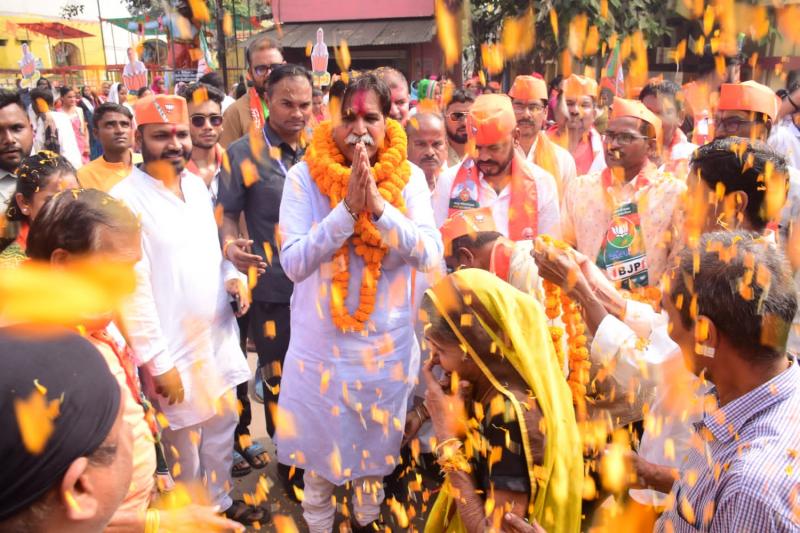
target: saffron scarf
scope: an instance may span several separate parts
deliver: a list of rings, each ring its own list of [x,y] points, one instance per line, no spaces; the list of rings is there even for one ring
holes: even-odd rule
[[[489,272],[477,269],[464,269],[449,275],[426,292],[471,358],[491,384],[513,406],[522,436],[522,446],[528,469],[527,473],[533,494],[528,509],[527,518],[536,520],[548,533],[576,533],[580,530],[583,474],[582,446],[572,402],[572,396],[562,373],[550,335],[544,310],[534,298],[519,291]],[[502,357],[504,362],[511,365],[528,386],[542,413],[542,432],[546,435],[543,465],[535,465],[522,407],[514,394],[496,378],[484,360],[488,357]],[[462,533],[466,531],[458,513],[452,487],[447,479],[434,504],[425,527],[425,533]],[[477,353],[472,328],[483,328],[501,353],[494,355]],[[464,315],[470,315],[471,321],[464,321]],[[458,327],[465,323],[472,323],[470,327]]]
[[[534,239],[538,232],[538,198],[536,182],[530,167],[522,156],[515,150],[511,165],[511,188],[510,203],[508,211],[509,218],[508,237],[514,241]],[[481,207],[480,194],[480,179],[481,175],[474,158],[466,158],[461,164],[450,191],[449,209],[448,216],[452,216],[460,210],[471,209]]]
[[[262,99],[259,95],[255,88],[251,87],[248,91],[249,99],[249,110],[252,121],[252,125],[256,130],[260,130],[264,125],[269,115],[268,110]]]

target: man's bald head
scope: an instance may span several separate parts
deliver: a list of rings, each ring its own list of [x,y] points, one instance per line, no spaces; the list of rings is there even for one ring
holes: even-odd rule
[[[437,177],[447,159],[447,143],[444,119],[439,113],[424,112],[417,114],[409,120],[406,129],[408,140],[408,159],[424,171],[430,188],[433,189]]]

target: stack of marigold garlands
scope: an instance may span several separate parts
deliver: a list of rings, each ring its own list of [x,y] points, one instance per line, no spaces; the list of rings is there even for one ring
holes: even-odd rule
[[[331,286],[330,309],[333,322],[341,331],[364,331],[374,309],[383,258],[388,250],[372,220],[371,215],[365,211],[358,214],[353,235],[333,256],[334,273]],[[320,191],[329,198],[332,209],[346,196],[351,169],[345,165],[345,159],[334,142],[332,134],[333,129],[330,121],[325,121],[316,127],[306,155],[306,160],[312,177]],[[401,193],[409,180],[411,169],[406,158],[407,140],[401,124],[391,119],[386,119],[386,141],[379,147],[378,158],[372,169],[378,190],[384,200],[401,211],[405,211],[405,203]],[[350,314],[345,303],[348,295],[350,248],[351,243],[358,257],[363,258],[365,264],[361,282],[359,304],[354,313]]]
[[[554,320],[560,316],[566,329],[568,353],[568,366],[569,370],[567,381],[573,396],[576,412],[576,416],[579,421],[586,421],[586,395],[590,368],[589,353],[587,347],[587,339],[580,309],[558,286],[544,279],[543,284],[545,295],[545,312],[549,320]],[[550,326],[550,333],[559,361],[564,361],[562,338],[565,330],[558,326]],[[543,239],[550,244],[562,249],[569,249],[568,245],[544,235]]]

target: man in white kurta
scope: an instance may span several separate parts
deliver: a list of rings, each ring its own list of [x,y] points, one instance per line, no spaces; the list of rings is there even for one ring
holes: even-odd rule
[[[136,107],[137,143],[141,146],[144,163],[110,191],[111,195],[124,201],[141,220],[143,257],[136,266],[137,284],[135,293],[123,310],[123,320],[143,374],[145,391],[169,421],[163,433],[164,447],[176,480],[199,481],[206,477],[211,502],[226,511],[233,505],[229,494],[231,462],[230,442],[238,417],[235,408],[235,386],[249,378],[249,369],[239,347],[239,335],[228,292],[243,291],[237,270],[222,258],[209,192],[201,178],[183,169],[191,147],[185,99],[175,96],[160,95],[139,100]]]
[[[286,274],[295,284],[291,304],[292,329],[302,333],[291,338],[283,370],[276,436],[279,462],[305,468],[304,517],[312,533],[332,531],[335,511],[331,499],[335,486],[354,481],[354,532],[368,527],[378,518],[383,495],[382,478],[393,470],[399,455],[408,398],[418,374],[419,348],[413,331],[411,270],[427,271],[440,265],[443,247],[433,220],[428,187],[422,170],[407,163],[403,149],[401,166],[410,165],[410,178],[401,193],[406,208],[405,213],[375,194],[376,169],[369,166],[379,155],[377,146],[393,146],[389,134],[405,137],[399,124],[386,120],[391,104],[389,89],[373,75],[352,81],[343,98],[341,122],[334,128],[326,123],[319,125],[305,161],[289,170],[279,213],[282,234],[281,263]],[[353,237],[355,218],[367,212],[389,250],[382,260],[373,309],[362,332],[343,332],[332,320],[330,297],[333,271],[332,256]],[[344,166],[351,167],[350,180],[358,179],[358,168],[364,169],[368,199],[361,203],[358,190],[351,186],[343,200],[333,202],[322,192],[312,174],[319,152],[317,147],[324,144],[344,156]],[[344,304],[350,314],[358,307],[364,261],[349,244],[349,289]],[[335,143],[324,142],[332,136]]]

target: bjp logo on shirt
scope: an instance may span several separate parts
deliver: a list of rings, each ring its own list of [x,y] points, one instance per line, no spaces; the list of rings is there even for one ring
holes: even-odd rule
[[[606,239],[610,245],[616,248],[628,248],[633,242],[635,236],[636,228],[635,224],[632,221],[625,217],[616,217],[613,221],[606,235]]]

